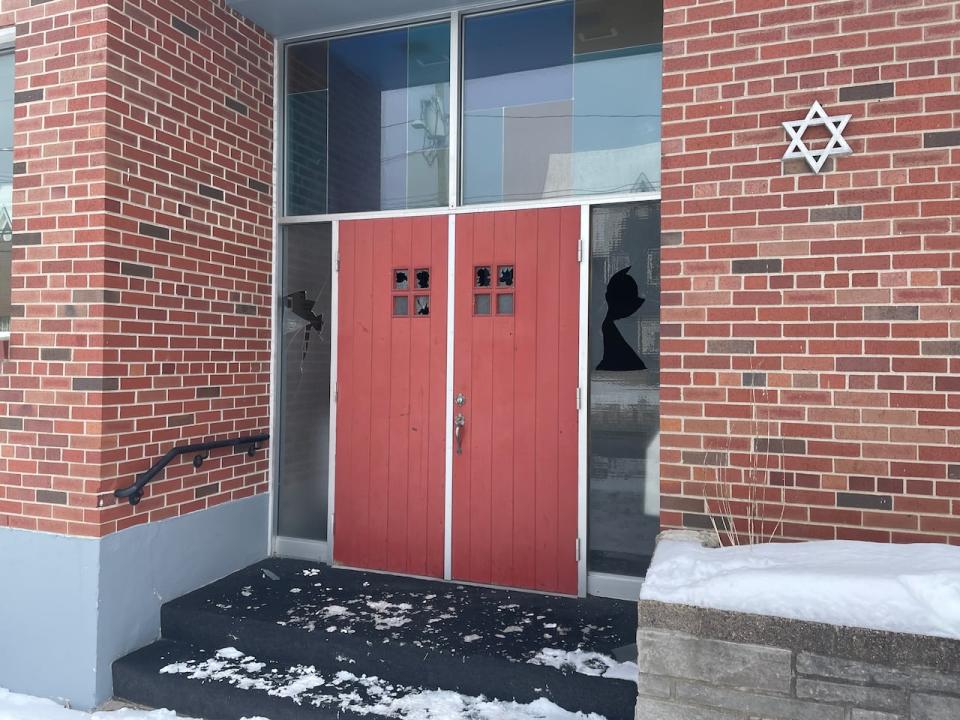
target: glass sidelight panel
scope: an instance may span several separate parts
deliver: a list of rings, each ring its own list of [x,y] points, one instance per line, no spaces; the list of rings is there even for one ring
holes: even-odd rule
[[[330,223],[287,226],[283,228],[283,266],[280,296],[281,332],[280,344],[279,465],[277,532],[278,536],[314,540],[327,540],[329,426],[331,354],[331,274],[332,236]]]
[[[14,56],[12,48],[0,52],[0,333],[9,332],[11,312],[11,252],[13,235],[12,228],[13,207],[12,203],[13,171],[14,73]]]
[[[594,207],[591,211],[591,271],[589,305],[589,361],[590,365],[588,566],[590,571],[633,576],[645,575],[659,528],[660,203],[636,203]]]

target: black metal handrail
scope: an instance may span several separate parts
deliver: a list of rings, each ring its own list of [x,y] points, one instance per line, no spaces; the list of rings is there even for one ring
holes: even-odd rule
[[[269,434],[263,434],[216,441],[178,446],[172,448],[153,464],[146,472],[138,474],[134,484],[114,491],[114,495],[118,498],[127,498],[131,506],[139,503],[143,495],[143,487],[162,471],[170,462],[181,455],[195,453],[193,460],[194,467],[199,469],[202,465],[204,460],[208,458],[211,450],[228,447],[236,447],[248,445],[247,452],[250,457],[255,456],[259,444],[269,440]]]

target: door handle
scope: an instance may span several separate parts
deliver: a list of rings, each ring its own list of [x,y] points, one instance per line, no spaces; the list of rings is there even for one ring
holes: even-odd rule
[[[462,413],[458,413],[455,419],[455,428],[454,433],[456,444],[456,453],[461,456],[462,453],[462,442],[465,425],[465,418]]]

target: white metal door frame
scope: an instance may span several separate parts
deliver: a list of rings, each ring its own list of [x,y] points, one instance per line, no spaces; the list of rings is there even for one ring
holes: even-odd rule
[[[446,413],[445,432],[444,579],[452,580],[452,533],[454,372],[456,216],[468,212],[531,209],[550,207],[579,206],[580,212],[579,376],[578,447],[578,595],[596,594],[613,597],[636,597],[642,579],[588,572],[589,421],[589,330],[588,319],[591,252],[590,211],[596,205],[659,200],[659,194],[642,193],[626,198],[592,198],[583,202],[509,204],[505,206],[487,206],[421,213],[425,215],[448,214],[448,254],[446,388]],[[332,227],[332,278],[330,327],[331,335],[331,356],[328,481],[328,538],[326,542],[279,537],[276,532],[276,495],[278,464],[277,453],[271,453],[270,512],[271,552],[332,563],[334,551],[338,382],[339,310],[339,232],[341,219],[328,219]],[[272,353],[271,430],[276,439],[278,429],[276,392],[279,385],[278,345],[275,339]],[[275,248],[274,287],[279,287],[279,265],[283,259],[278,249],[283,222],[278,222]],[[381,212],[348,216],[358,220],[384,216]]]

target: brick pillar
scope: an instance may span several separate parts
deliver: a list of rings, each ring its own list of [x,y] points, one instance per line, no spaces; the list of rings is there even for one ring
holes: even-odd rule
[[[265,491],[267,458],[217,452],[198,473],[188,462],[173,463],[136,508],[115,501],[111,491],[128,483],[173,445],[268,430],[272,172],[272,39],[219,2],[187,1],[175,5],[139,0],[96,4],[58,0],[45,4],[5,1],[0,25],[17,25],[16,62],[14,312],[9,350],[0,375],[0,525],[94,537]]]

